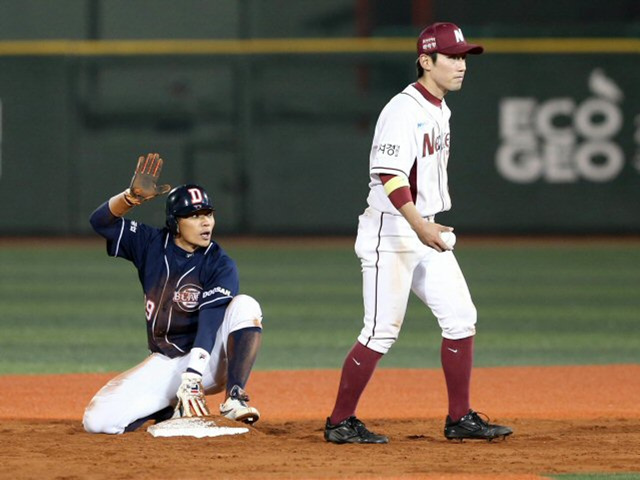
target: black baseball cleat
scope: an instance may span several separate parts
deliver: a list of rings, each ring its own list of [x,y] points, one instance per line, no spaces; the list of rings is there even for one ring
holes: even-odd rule
[[[335,425],[331,425],[330,418],[327,418],[324,434],[325,441],[340,444],[351,443],[366,444],[385,444],[389,442],[388,438],[382,435],[376,434],[368,430],[363,423],[354,416],[352,416]]]
[[[445,437],[450,440],[481,439],[491,441],[497,438],[505,438],[513,433],[511,428],[499,425],[490,424],[486,421],[475,411],[469,410],[470,411],[457,422],[453,422],[448,415],[445,423],[444,433]]]

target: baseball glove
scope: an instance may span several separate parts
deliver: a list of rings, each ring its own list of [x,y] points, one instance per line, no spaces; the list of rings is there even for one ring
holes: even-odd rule
[[[125,197],[128,202],[134,205],[138,205],[157,196],[169,192],[171,188],[170,185],[157,185],[158,180],[163,166],[163,159],[156,153],[149,153],[146,157],[142,156],[139,157],[136,169],[131,181],[129,188],[125,193]]]
[[[202,384],[202,376],[196,373],[186,372],[182,374],[182,382],[177,392],[178,403],[175,408],[174,414],[174,418],[181,417],[198,417],[210,415],[205,399],[204,390]]]

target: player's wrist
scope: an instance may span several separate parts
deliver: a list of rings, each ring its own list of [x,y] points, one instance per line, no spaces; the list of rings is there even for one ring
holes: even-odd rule
[[[132,194],[130,188],[127,188],[122,194],[125,203],[131,208],[140,205],[142,202],[139,197],[136,196]]]
[[[139,204],[127,194],[127,191],[124,191],[110,198],[108,202],[109,209],[113,215],[117,217],[121,217],[125,215],[128,211],[134,207]]]
[[[182,373],[181,376],[183,382],[194,382],[192,381],[200,382],[202,379],[202,375],[198,372],[194,370],[190,369],[188,369],[188,370]]]
[[[210,354],[204,349],[199,347],[195,347],[191,349],[189,362],[187,366],[187,372],[191,371],[200,374],[205,371],[210,359]]]

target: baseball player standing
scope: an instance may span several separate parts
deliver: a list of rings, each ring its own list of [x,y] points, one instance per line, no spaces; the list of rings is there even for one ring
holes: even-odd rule
[[[108,255],[131,261],[137,269],[144,293],[144,306],[150,355],[142,363],[112,379],[94,397],[84,412],[83,425],[87,432],[117,434],[134,430],[148,420],[162,421],[172,417],[209,415],[204,393],[217,393],[226,388],[226,400],[220,407],[220,414],[228,418],[253,424],[260,416],[257,409],[247,404],[249,398],[244,389],[260,347],[262,326],[262,313],[259,304],[252,297],[238,294],[239,282],[236,264],[211,237],[215,223],[213,203],[205,190],[197,185],[183,185],[170,191],[166,201],[166,227],[161,230],[123,217],[135,206],[169,191],[169,185],[156,186],[164,162],[157,153],[140,157],[129,189],[113,197],[95,210],[89,219],[95,231],[106,239]]]
[[[324,434],[326,441],[336,443],[388,443],[388,437],[369,431],[355,415],[357,404],[379,361],[397,339],[404,319],[410,291],[414,292],[436,317],[442,332],[441,360],[447,386],[449,406],[443,434],[449,439],[490,439],[509,436],[513,431],[507,427],[490,424],[471,409],[469,395],[476,319],[477,315],[466,282],[452,251],[454,241],[453,228],[435,223],[434,215],[451,209],[447,173],[451,137],[449,125],[450,111],[444,99],[447,92],[460,90],[466,70],[466,54],[481,54],[484,47],[467,43],[459,27],[451,23],[434,23],[421,32],[417,42],[417,81],[392,98],[382,111],[376,125],[370,156],[370,187],[367,210],[360,216],[355,250],[361,262],[363,275],[364,327],[344,362],[335,407],[326,422]]]

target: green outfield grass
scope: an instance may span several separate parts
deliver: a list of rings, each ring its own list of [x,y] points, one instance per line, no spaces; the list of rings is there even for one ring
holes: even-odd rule
[[[497,245],[461,241],[455,250],[479,311],[476,366],[638,363],[640,353],[640,243],[513,243],[502,241]],[[107,258],[102,243],[67,245],[57,242],[49,246],[6,243],[0,244],[0,374],[118,371],[138,363],[146,354],[146,345],[142,295],[133,266],[124,260]],[[338,368],[360,330],[362,313],[360,268],[350,242],[272,244],[260,247],[243,242],[234,245],[230,239],[220,241],[240,267],[242,290],[260,300],[265,314],[264,343],[256,369]],[[433,315],[412,297],[401,336],[380,367],[439,367],[440,332]]]

